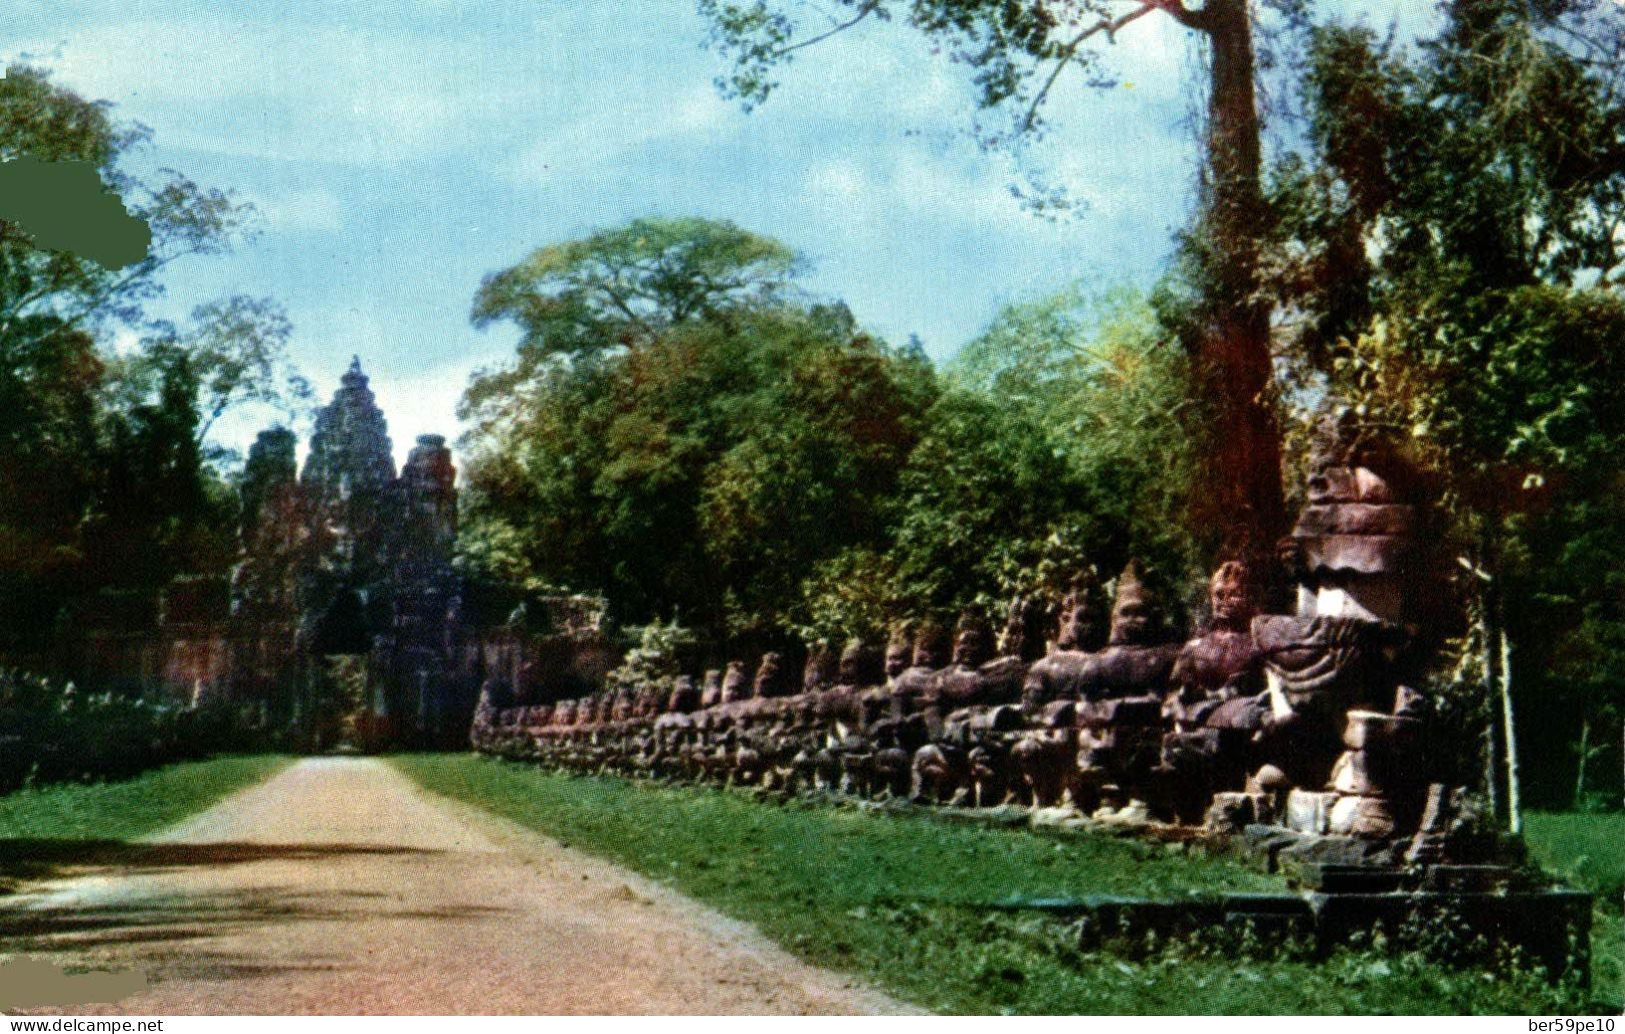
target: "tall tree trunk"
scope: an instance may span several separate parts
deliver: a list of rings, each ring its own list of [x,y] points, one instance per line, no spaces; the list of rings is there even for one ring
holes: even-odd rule
[[[1589,743],[1590,721],[1588,716],[1583,716],[1582,720],[1578,750],[1578,760],[1577,773],[1572,808],[1576,811],[1582,810],[1585,804],[1586,771],[1590,754]]]
[[[1504,622],[1500,622],[1499,637],[1500,669],[1499,685],[1504,724],[1505,757],[1507,790],[1508,830],[1514,834],[1522,834],[1520,787],[1515,729],[1515,716],[1512,697],[1512,646],[1504,626]]]
[[[1500,755],[1497,717],[1501,706],[1497,694],[1499,658],[1495,649],[1496,638],[1490,606],[1489,593],[1480,586],[1477,595],[1475,621],[1477,628],[1481,675],[1481,689],[1486,715],[1484,734],[1483,769],[1484,789],[1490,816],[1497,821],[1500,817],[1499,766]]]
[[[1210,0],[1200,12],[1197,26],[1209,37],[1211,52],[1206,206],[1199,245],[1205,267],[1208,317],[1197,357],[1218,413],[1218,454],[1215,458],[1215,516],[1236,528],[1246,551],[1267,552],[1285,526],[1281,473],[1280,430],[1271,394],[1270,309],[1260,290],[1259,261],[1267,214],[1261,190],[1261,132],[1255,94],[1255,55],[1247,0]]]

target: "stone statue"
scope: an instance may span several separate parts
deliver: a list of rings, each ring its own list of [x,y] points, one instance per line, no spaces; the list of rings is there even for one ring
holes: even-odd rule
[[[844,759],[849,754],[864,755],[866,751],[863,696],[885,682],[885,665],[882,653],[860,638],[852,638],[844,647],[839,660],[836,685],[818,698],[818,722],[822,732],[822,744],[815,753],[814,768],[816,786],[828,790],[839,789],[849,766]]]
[[[789,696],[794,690],[782,655],[776,651],[763,654],[752,684],[752,694],[756,699],[767,700]]]
[[[955,804],[968,800],[984,806],[1003,802],[1010,780],[1008,735],[1021,725],[1017,703],[1030,657],[1021,656],[1029,643],[1043,644],[1036,627],[1041,610],[1020,596],[1011,603],[1003,643],[1009,652],[993,658],[991,630],[978,610],[962,616],[950,666],[938,675],[933,697],[924,708],[933,742],[921,747],[914,756],[913,796],[916,800]]]
[[[704,675],[700,701],[699,705],[700,709],[708,709],[716,706],[722,702],[722,672],[717,669],[708,669]]]
[[[1261,591],[1245,564],[1234,561],[1221,565],[1209,583],[1210,622],[1204,634],[1187,642],[1175,660],[1162,713],[1173,724],[1163,741],[1161,770],[1165,777],[1161,803],[1185,823],[1200,820],[1214,791],[1240,790],[1253,767],[1253,740],[1269,710],[1263,694],[1262,658],[1251,633],[1251,624],[1259,609]]]
[[[827,689],[836,682],[839,676],[838,669],[838,658],[829,640],[822,638],[809,646],[803,671],[802,692],[817,692]]]
[[[1299,581],[1298,614],[1257,617],[1251,629],[1263,659],[1270,709],[1260,736],[1269,762],[1295,787],[1324,787],[1336,757],[1347,710],[1381,711],[1393,701],[1400,675],[1394,664],[1409,643],[1404,621],[1404,573],[1416,556],[1416,507],[1401,500],[1412,477],[1393,453],[1360,440],[1345,427],[1327,424],[1316,441],[1308,504],[1282,549]]]
[[[929,720],[925,712],[934,697],[938,675],[948,659],[947,638],[944,630],[932,621],[920,624],[915,636],[911,665],[891,680],[886,688],[887,709],[883,716],[870,724],[866,731],[873,751],[871,791],[894,797],[906,797],[911,787],[913,754],[929,740]]]
[[[741,703],[750,699],[753,692],[753,684],[751,679],[746,673],[744,662],[736,660],[729,663],[721,681],[721,705],[725,705]]]
[[[1079,695],[1078,680],[1091,653],[1105,643],[1105,615],[1092,579],[1081,575],[1076,585],[1062,603],[1059,629],[1054,645],[1047,655],[1035,661],[1027,671],[1022,694],[1022,704],[1030,720],[1039,720],[1045,708],[1057,702],[1075,700]]]
[[[1076,768],[1054,772],[1054,742],[1066,743],[1067,736],[1048,735],[1035,743],[1021,745],[1016,759],[1039,804],[1058,803],[1062,787],[1070,790],[1075,805],[1090,813],[1103,798],[1116,799],[1145,784],[1160,755],[1162,697],[1179,647],[1163,641],[1162,614],[1154,593],[1144,580],[1137,562],[1131,562],[1119,577],[1107,647],[1068,667],[1065,688],[1075,695]]]
[[[680,675],[674,681],[672,691],[666,702],[665,709],[667,713],[687,715],[699,709],[702,701],[702,693],[690,676]]]
[[[1076,754],[1076,705],[1081,677],[1094,650],[1104,643],[1103,614],[1093,577],[1087,572],[1080,574],[1062,604],[1057,635],[1048,653],[1029,667],[1024,676],[1021,704],[1028,731],[1009,748],[1009,764],[1021,793],[1037,807],[1050,807],[1058,804],[1070,785]]]

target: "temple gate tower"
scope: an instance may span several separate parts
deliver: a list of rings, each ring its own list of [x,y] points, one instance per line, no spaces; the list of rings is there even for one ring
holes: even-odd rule
[[[455,670],[460,640],[460,583],[452,565],[457,527],[455,471],[444,437],[422,435],[398,477],[386,421],[357,358],[349,367],[331,401],[317,413],[309,453],[296,478],[296,436],[282,428],[263,432],[250,452],[243,483],[243,555],[231,585],[235,698],[262,702],[273,725],[286,721],[327,741],[335,735],[335,706],[344,713],[344,732],[374,744],[432,742],[465,726],[473,701]],[[334,657],[350,657],[349,672],[364,659],[365,689],[361,699],[335,704],[330,675]]]
[[[299,581],[305,646],[316,655],[369,653],[372,636],[386,629],[390,621],[391,534],[397,527],[396,472],[387,425],[356,357],[343,377],[331,403],[319,411],[300,481],[311,539]]]

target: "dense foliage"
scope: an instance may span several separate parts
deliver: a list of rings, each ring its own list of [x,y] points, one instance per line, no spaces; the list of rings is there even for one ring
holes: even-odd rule
[[[1277,386],[1269,348],[1273,298],[1266,289],[1261,254],[1272,223],[1262,190],[1263,133],[1256,92],[1261,63],[1256,42],[1260,21],[1297,27],[1306,18],[1303,0],[1210,0],[1198,5],[1176,0],[1144,0],[1139,5],[1061,0],[1015,3],[1004,0],[842,0],[823,7],[784,0],[700,0],[712,27],[712,44],[732,62],[717,84],[750,108],[777,89],[776,72],[817,44],[869,25],[896,21],[917,30],[930,50],[968,69],[975,90],[978,138],[983,145],[1021,153],[1046,130],[1044,106],[1051,93],[1081,83],[1089,87],[1115,86],[1120,79],[1104,53],[1141,17],[1168,18],[1192,35],[1204,49],[1202,148],[1194,224],[1182,238],[1179,261],[1187,288],[1167,324],[1193,361],[1186,389],[1227,431],[1210,439],[1207,461],[1193,473],[1203,484],[1183,502],[1203,504],[1182,513],[1207,526],[1222,520],[1230,551],[1262,558],[1285,528],[1281,430],[1272,396]],[[1065,192],[1040,173],[1030,191],[1015,190],[1041,212],[1064,203]]]
[[[1311,150],[1282,164],[1272,198],[1281,215],[1274,267],[1294,317],[1283,326],[1282,355],[1307,398],[1323,397],[1372,427],[1402,437],[1437,479],[1446,526],[1442,554],[1458,575],[1463,621],[1449,693],[1474,699],[1483,718],[1508,705],[1516,717],[1523,763],[1538,801],[1583,805],[1591,800],[1588,767],[1600,795],[1618,804],[1617,773],[1625,631],[1625,583],[1619,579],[1625,472],[1619,448],[1625,426],[1625,92],[1625,20],[1607,3],[1489,1],[1445,4],[1439,35],[1406,50],[1362,27],[1327,24],[1313,33],[1303,74]]]
[[[691,223],[698,235],[733,236],[745,246],[723,273],[684,266],[698,250],[689,236],[640,238],[682,272],[606,302],[591,301],[562,328],[529,324],[527,314],[583,305],[569,287],[539,294],[510,308],[527,333],[514,367],[477,376],[464,402],[475,429],[464,442],[470,453],[466,553],[474,574],[544,582],[604,593],[623,619],[680,615],[685,622],[744,635],[782,625],[800,580],[817,561],[841,549],[883,544],[891,496],[933,390],[929,368],[860,332],[845,308],[735,296],[714,285],[749,278],[758,253],[782,254],[782,247],[721,225]],[[685,301],[697,283],[708,292],[699,304]]]
[[[1058,591],[1089,562],[1118,566],[1136,551],[1182,577],[1200,560],[1192,537],[1162,515],[1179,506],[1191,479],[1187,363],[1177,349],[1163,345],[1147,304],[1126,295],[1094,301],[1077,292],[1012,308],[943,375],[913,348],[894,349],[864,333],[846,307],[802,299],[778,274],[794,265],[784,247],[719,223],[644,221],[536,253],[552,262],[553,282],[513,286],[537,259],[490,278],[475,305],[477,323],[501,310],[524,331],[515,364],[477,376],[464,402],[473,423],[464,560],[475,576],[604,594],[619,619],[636,623],[674,617],[718,639],[754,643],[878,632],[899,616],[950,618],[959,607],[1041,587]],[[668,278],[608,288],[606,274],[629,243]],[[689,266],[700,241],[737,244],[734,265]],[[735,284],[692,301],[695,285]],[[762,279],[759,255],[772,255],[771,279]],[[495,284],[505,285],[500,309],[492,304]]]
[[[14,671],[0,671],[0,794],[27,785],[126,777],[154,766],[247,747],[244,717],[226,706],[191,707],[172,699],[106,693],[88,694],[77,691],[72,684]]]
[[[1209,188],[1171,270],[1151,299],[1072,290],[1012,305],[940,372],[912,352],[873,342],[841,305],[816,304],[796,293],[794,253],[726,223],[651,219],[548,248],[487,281],[474,305],[477,324],[512,318],[524,333],[515,364],[475,379],[467,405],[476,422],[471,570],[604,593],[623,621],[677,618],[714,638],[834,637],[1025,591],[1054,591],[1090,564],[1105,576],[1136,554],[1184,588],[1271,523],[1254,502],[1212,486],[1237,468],[1226,449],[1258,457],[1274,420],[1286,423],[1285,482],[1301,485],[1309,424],[1328,413],[1395,440],[1427,471],[1443,521],[1436,556],[1452,574],[1429,619],[1446,646],[1436,680],[1450,720],[1483,732],[1510,707],[1534,799],[1586,804],[1617,765],[1625,648],[1625,583],[1621,583],[1625,316],[1625,18],[1599,0],[1443,3],[1437,34],[1413,45],[1280,4],[1298,45],[1280,50],[1278,112],[1292,115],[1273,158],[1250,173],[1245,112],[1228,111],[1230,136],[1208,140]],[[1032,120],[1057,67],[1097,67],[1086,45],[1103,15],[1088,5],[850,2],[830,26],[904,18],[976,70],[984,109],[1019,108]],[[772,3],[704,4],[734,65],[729,88],[753,104],[773,90],[772,70],[821,33]],[[1234,379],[1215,388],[1226,347],[1246,351],[1266,294],[1273,314],[1269,383],[1241,401],[1276,413],[1257,426],[1237,418]],[[1214,61],[1244,58],[1224,75],[1254,74],[1228,28],[1204,23]],[[1492,736],[1461,759],[1465,770],[1508,771]],[[1208,100],[1252,104],[1212,68]]]
[[[251,230],[252,211],[225,192],[203,188],[173,171],[150,183],[125,172],[122,162],[146,143],[147,131],[115,121],[108,105],[82,98],[36,69],[16,65],[0,81],[0,160],[21,157],[90,162],[128,210],[151,226],[154,241],[145,258],[115,271],[76,254],[40,248],[20,226],[0,221],[0,474],[9,488],[0,498],[0,653],[15,661],[44,664],[55,624],[69,603],[109,591],[151,594],[181,573],[223,573],[234,560],[235,495],[221,471],[229,459],[207,443],[205,435],[222,412],[243,401],[282,403],[307,391],[286,362],[287,319],[271,300],[238,296],[199,306],[185,327],[154,319],[146,312],[172,265],[189,257],[221,253]]]
[[[287,320],[276,302],[240,295],[200,305],[181,327],[152,317],[148,310],[175,262],[224,251],[251,231],[252,211],[225,192],[203,188],[172,171],[151,182],[128,174],[123,163],[146,143],[147,131],[117,122],[108,105],[83,98],[37,69],[14,65],[0,79],[0,157],[89,162],[127,210],[152,228],[152,245],[143,259],[114,270],[75,253],[41,248],[21,226],[0,220],[0,479],[8,486],[0,496],[0,660],[62,675],[63,632],[85,613],[153,615],[157,593],[182,574],[224,575],[236,560],[237,494],[226,473],[232,457],[207,442],[208,430],[225,411],[244,401],[279,404],[300,399],[308,390],[286,362]],[[0,679],[0,792],[36,782],[125,776],[153,765],[239,746],[240,715],[120,689],[112,693],[8,670]]]

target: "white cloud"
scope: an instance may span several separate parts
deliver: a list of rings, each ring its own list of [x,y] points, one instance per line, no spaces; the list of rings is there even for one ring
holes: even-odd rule
[[[841,158],[814,164],[803,177],[807,193],[841,204],[859,201],[874,194],[877,185],[860,164],[853,160]]]
[[[522,76],[483,76],[495,47],[474,37],[443,37],[288,21],[264,21],[216,16],[184,20],[136,19],[85,26],[64,40],[38,39],[23,44],[15,52],[44,51],[56,54],[45,62],[65,81],[85,94],[119,101],[125,113],[153,124],[166,144],[263,158],[368,163],[408,159],[458,146],[469,123],[496,109],[523,110],[517,102],[528,84]]]
[[[403,463],[419,435],[436,434],[444,436],[450,444],[456,444],[461,428],[455,417],[455,410],[474,364],[454,363],[414,373],[394,373],[374,385],[379,405],[387,420],[398,464]]]
[[[281,192],[261,191],[247,198],[259,212],[271,230],[302,232],[337,232],[344,226],[344,206],[335,192],[321,188]]]
[[[618,80],[619,87],[605,89],[600,96],[567,106],[574,116],[554,123],[514,159],[500,167],[504,177],[515,184],[534,185],[570,175],[576,175],[619,161],[635,161],[637,152],[652,145],[682,141],[711,142],[745,128],[747,116],[721,98],[709,83],[697,81],[674,97],[651,92],[630,80]]]

